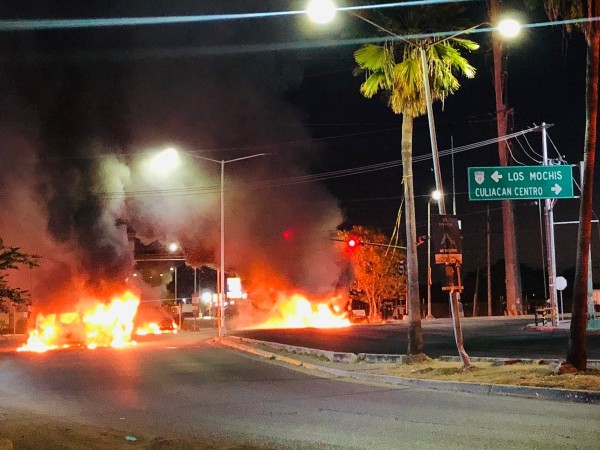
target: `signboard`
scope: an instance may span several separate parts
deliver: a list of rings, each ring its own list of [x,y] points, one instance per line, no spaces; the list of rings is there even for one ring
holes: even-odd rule
[[[226,297],[230,299],[239,299],[243,296],[241,279],[237,277],[228,277],[227,280],[227,290]]]
[[[553,166],[510,166],[488,167],[468,167],[469,200],[479,201],[492,200],[512,200],[573,198],[572,166],[568,165],[557,165]]]
[[[567,281],[564,277],[560,276],[555,279],[555,288],[560,291],[563,291],[567,286]]]
[[[462,264],[462,257],[461,234],[457,217],[453,215],[431,215],[432,233],[432,243],[436,264]]]

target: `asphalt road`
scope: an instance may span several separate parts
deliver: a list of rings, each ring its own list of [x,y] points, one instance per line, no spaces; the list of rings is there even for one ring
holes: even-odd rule
[[[470,356],[520,358],[543,358],[564,359],[566,355],[568,336],[567,330],[555,333],[526,331],[524,327],[534,321],[529,317],[462,318],[462,326],[465,349]],[[392,324],[378,325],[360,325],[337,329],[236,330],[229,333],[238,336],[298,346],[334,351],[356,353],[391,354],[405,354],[407,349],[407,322],[397,322]],[[425,346],[425,352],[429,357],[452,356],[457,355],[451,319],[437,319],[432,321],[422,321]],[[588,359],[600,359],[600,334],[589,334],[588,339]]]
[[[0,354],[0,406],[22,408],[83,423],[119,429],[128,435],[140,431],[196,438],[200,443],[205,437],[231,439],[241,444],[266,445],[275,448],[503,448],[597,448],[600,432],[597,425],[600,410],[594,405],[432,391],[421,389],[359,384],[317,376],[307,371],[297,370],[216,345],[207,339],[210,331],[153,337],[133,348],[119,350],[111,349],[53,351],[43,354],[14,353],[7,350]]]

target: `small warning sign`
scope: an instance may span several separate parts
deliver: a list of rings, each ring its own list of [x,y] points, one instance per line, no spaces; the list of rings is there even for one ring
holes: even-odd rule
[[[432,244],[435,256],[435,264],[462,264],[462,238],[458,218],[453,215],[432,215]]]

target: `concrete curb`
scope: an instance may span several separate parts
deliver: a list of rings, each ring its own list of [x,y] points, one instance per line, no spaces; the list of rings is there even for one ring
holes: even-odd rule
[[[556,327],[541,325],[529,324],[524,327],[526,331],[538,332],[547,333],[554,333],[567,334],[571,331],[568,327]],[[588,328],[587,333],[589,335],[595,335],[600,334],[600,329],[594,328]]]
[[[281,355],[252,347],[257,344],[265,345],[275,349],[305,355],[321,357],[333,362],[342,362],[351,363],[363,361],[368,362],[404,362],[406,355],[384,355],[343,353],[307,348],[237,337],[230,336],[214,341],[222,345],[269,359],[275,360],[342,378],[348,378],[363,382],[374,382],[388,384],[396,386],[412,386],[427,389],[451,392],[462,392],[480,395],[487,395],[508,396],[559,401],[568,401],[581,403],[600,404],[600,392],[568,390],[566,389],[503,385],[470,383],[415,379],[395,376],[373,374],[324,366]],[[480,361],[509,360],[504,358],[471,358],[472,361]],[[452,360],[459,357],[443,357],[444,360]],[[526,363],[530,360],[520,360]]]

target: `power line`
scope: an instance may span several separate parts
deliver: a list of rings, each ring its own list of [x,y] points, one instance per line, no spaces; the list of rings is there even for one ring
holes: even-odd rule
[[[386,162],[352,168],[313,174],[261,181],[244,185],[244,189],[251,188],[259,189],[266,188],[282,187],[355,175],[394,168],[402,165],[402,160],[394,160]],[[217,193],[220,189],[219,185],[161,190],[150,190],[115,192],[96,192],[96,195],[112,198],[134,197],[138,196],[149,197],[182,196]],[[521,131],[475,143],[440,151],[439,156],[446,156],[493,144],[533,132],[539,131],[542,127],[534,127]],[[431,159],[432,155],[421,155],[413,158],[413,162],[421,162]],[[228,187],[228,191],[236,190],[236,187]]]

